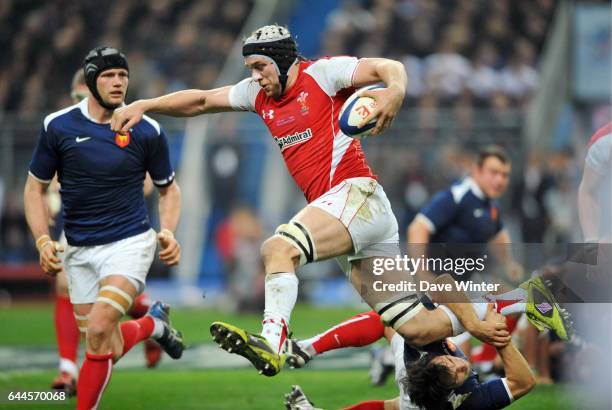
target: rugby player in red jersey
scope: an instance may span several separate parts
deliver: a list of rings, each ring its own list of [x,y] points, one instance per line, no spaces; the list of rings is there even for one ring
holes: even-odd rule
[[[226,323],[214,322],[210,329],[214,339],[226,350],[246,357],[264,375],[273,376],[281,370],[285,357],[282,347],[288,333],[289,319],[297,298],[298,286],[296,268],[307,263],[335,258],[367,303],[406,340],[418,345],[426,344],[446,336],[441,324],[445,323],[444,312],[432,313],[423,307],[415,292],[373,292],[373,280],[386,280],[394,274],[376,276],[372,274],[372,265],[376,259],[396,257],[400,253],[397,221],[382,187],[366,161],[360,142],[343,133],[339,128],[338,115],[343,104],[357,88],[381,82],[386,86],[362,93],[376,100],[376,108],[361,124],[377,119],[373,135],[380,134],[390,126],[402,104],[406,92],[407,78],[403,64],[386,58],[358,58],[345,56],[306,60],[298,54],[296,43],[288,29],[277,25],[258,28],[243,43],[242,55],[251,76],[233,85],[210,90],[186,90],[151,99],[137,101],[115,111],[111,124],[114,130],[123,132],[139,121],[146,111],[175,116],[186,116],[229,111],[249,111],[257,114],[264,122],[278,146],[291,175],[309,203],[287,223],[279,226],[272,237],[265,241],[260,250],[266,272],[264,317],[261,334],[255,334]],[[490,342],[507,343],[509,337],[504,324],[479,320],[470,303],[449,303],[446,312],[475,334]]]

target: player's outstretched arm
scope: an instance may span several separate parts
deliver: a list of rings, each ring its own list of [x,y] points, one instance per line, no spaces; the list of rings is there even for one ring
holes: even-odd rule
[[[408,81],[405,68],[402,63],[397,61],[383,58],[366,58],[360,60],[353,76],[353,86],[359,87],[383,81],[387,88],[364,91],[362,95],[376,99],[376,108],[369,117],[364,118],[359,127],[361,127],[366,124],[373,118],[378,118],[376,126],[373,131],[373,135],[379,134],[389,127],[401,107],[406,91]]]
[[[228,86],[210,90],[184,90],[162,96],[157,98],[138,100],[126,106],[116,109],[111,120],[111,130],[118,132],[126,132],[143,118],[141,117],[146,113],[156,113],[178,117],[189,117],[207,113],[215,113],[219,112],[232,111],[229,101],[229,91],[232,86]]]
[[[535,378],[528,364],[525,359],[515,346],[511,343],[502,348],[498,348],[498,352],[501,358],[503,365],[508,387],[514,401],[530,392],[535,385]]]
[[[171,266],[178,264],[180,260],[181,253],[181,249],[180,245],[174,236],[180,218],[181,200],[181,194],[180,189],[176,181],[167,186],[159,189],[159,203],[160,231],[158,235],[158,239],[161,247],[160,254],[160,258],[166,265]]]
[[[57,256],[57,252],[62,252],[63,248],[57,242],[53,241],[49,235],[48,223],[49,219],[45,196],[48,184],[42,182],[29,175],[27,179],[24,191],[24,206],[26,219],[35,240],[40,256],[39,262],[43,270],[49,275],[54,276],[62,270],[61,260]]]

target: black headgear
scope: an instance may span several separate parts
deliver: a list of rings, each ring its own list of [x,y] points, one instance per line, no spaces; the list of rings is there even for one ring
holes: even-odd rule
[[[244,41],[242,53],[244,57],[251,55],[261,55],[266,56],[272,59],[276,65],[279,75],[279,79],[281,86],[281,90],[285,89],[288,76],[288,70],[298,57],[296,42],[286,28],[276,25],[270,25],[259,28],[249,37]]]
[[[84,72],[86,84],[92,94],[100,104],[102,106],[107,109],[111,109],[115,108],[105,103],[98,92],[96,84],[98,76],[105,70],[112,68],[123,68],[129,71],[127,60],[124,54],[120,53],[117,49],[110,47],[103,46],[101,47],[97,47],[91,50],[84,59]]]

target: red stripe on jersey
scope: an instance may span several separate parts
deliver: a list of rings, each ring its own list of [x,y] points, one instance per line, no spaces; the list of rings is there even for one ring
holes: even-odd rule
[[[605,125],[596,131],[595,133],[591,138],[588,144],[587,148],[589,148],[597,141],[603,137],[612,134],[612,122]]]

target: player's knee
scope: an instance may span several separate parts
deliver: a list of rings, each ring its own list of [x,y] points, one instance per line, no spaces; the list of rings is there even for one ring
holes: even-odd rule
[[[293,220],[288,223],[280,225],[275,231],[275,235],[263,243],[261,253],[265,263],[267,258],[268,261],[289,258],[293,261],[295,265],[300,266],[312,262],[316,260],[316,252],[314,239],[307,227],[298,221]]]
[[[113,285],[106,285],[101,287],[99,294],[96,300],[101,310],[104,311],[103,316],[111,317],[116,316],[118,312],[120,315],[117,320],[128,312],[133,303],[133,297],[125,291],[118,287]]]
[[[277,236],[274,236],[264,241],[260,249],[260,253],[264,263],[267,264],[275,260],[282,259],[287,259],[296,260],[299,258],[300,254],[298,250],[290,244]]]
[[[87,324],[86,337],[88,344],[96,346],[110,339],[112,335],[116,325],[114,321],[107,318],[98,318],[94,320],[90,319]]]
[[[409,320],[402,324],[397,330],[407,343],[415,347],[421,347],[450,335],[443,335],[444,332],[437,323],[435,319],[432,315],[432,311],[426,309],[422,309],[419,314],[414,316]]]
[[[397,332],[410,344],[414,346],[421,346],[427,343],[425,334],[427,329],[426,324],[422,319],[423,305],[417,295],[407,295],[390,302],[377,303],[376,310],[385,325],[392,328]]]

